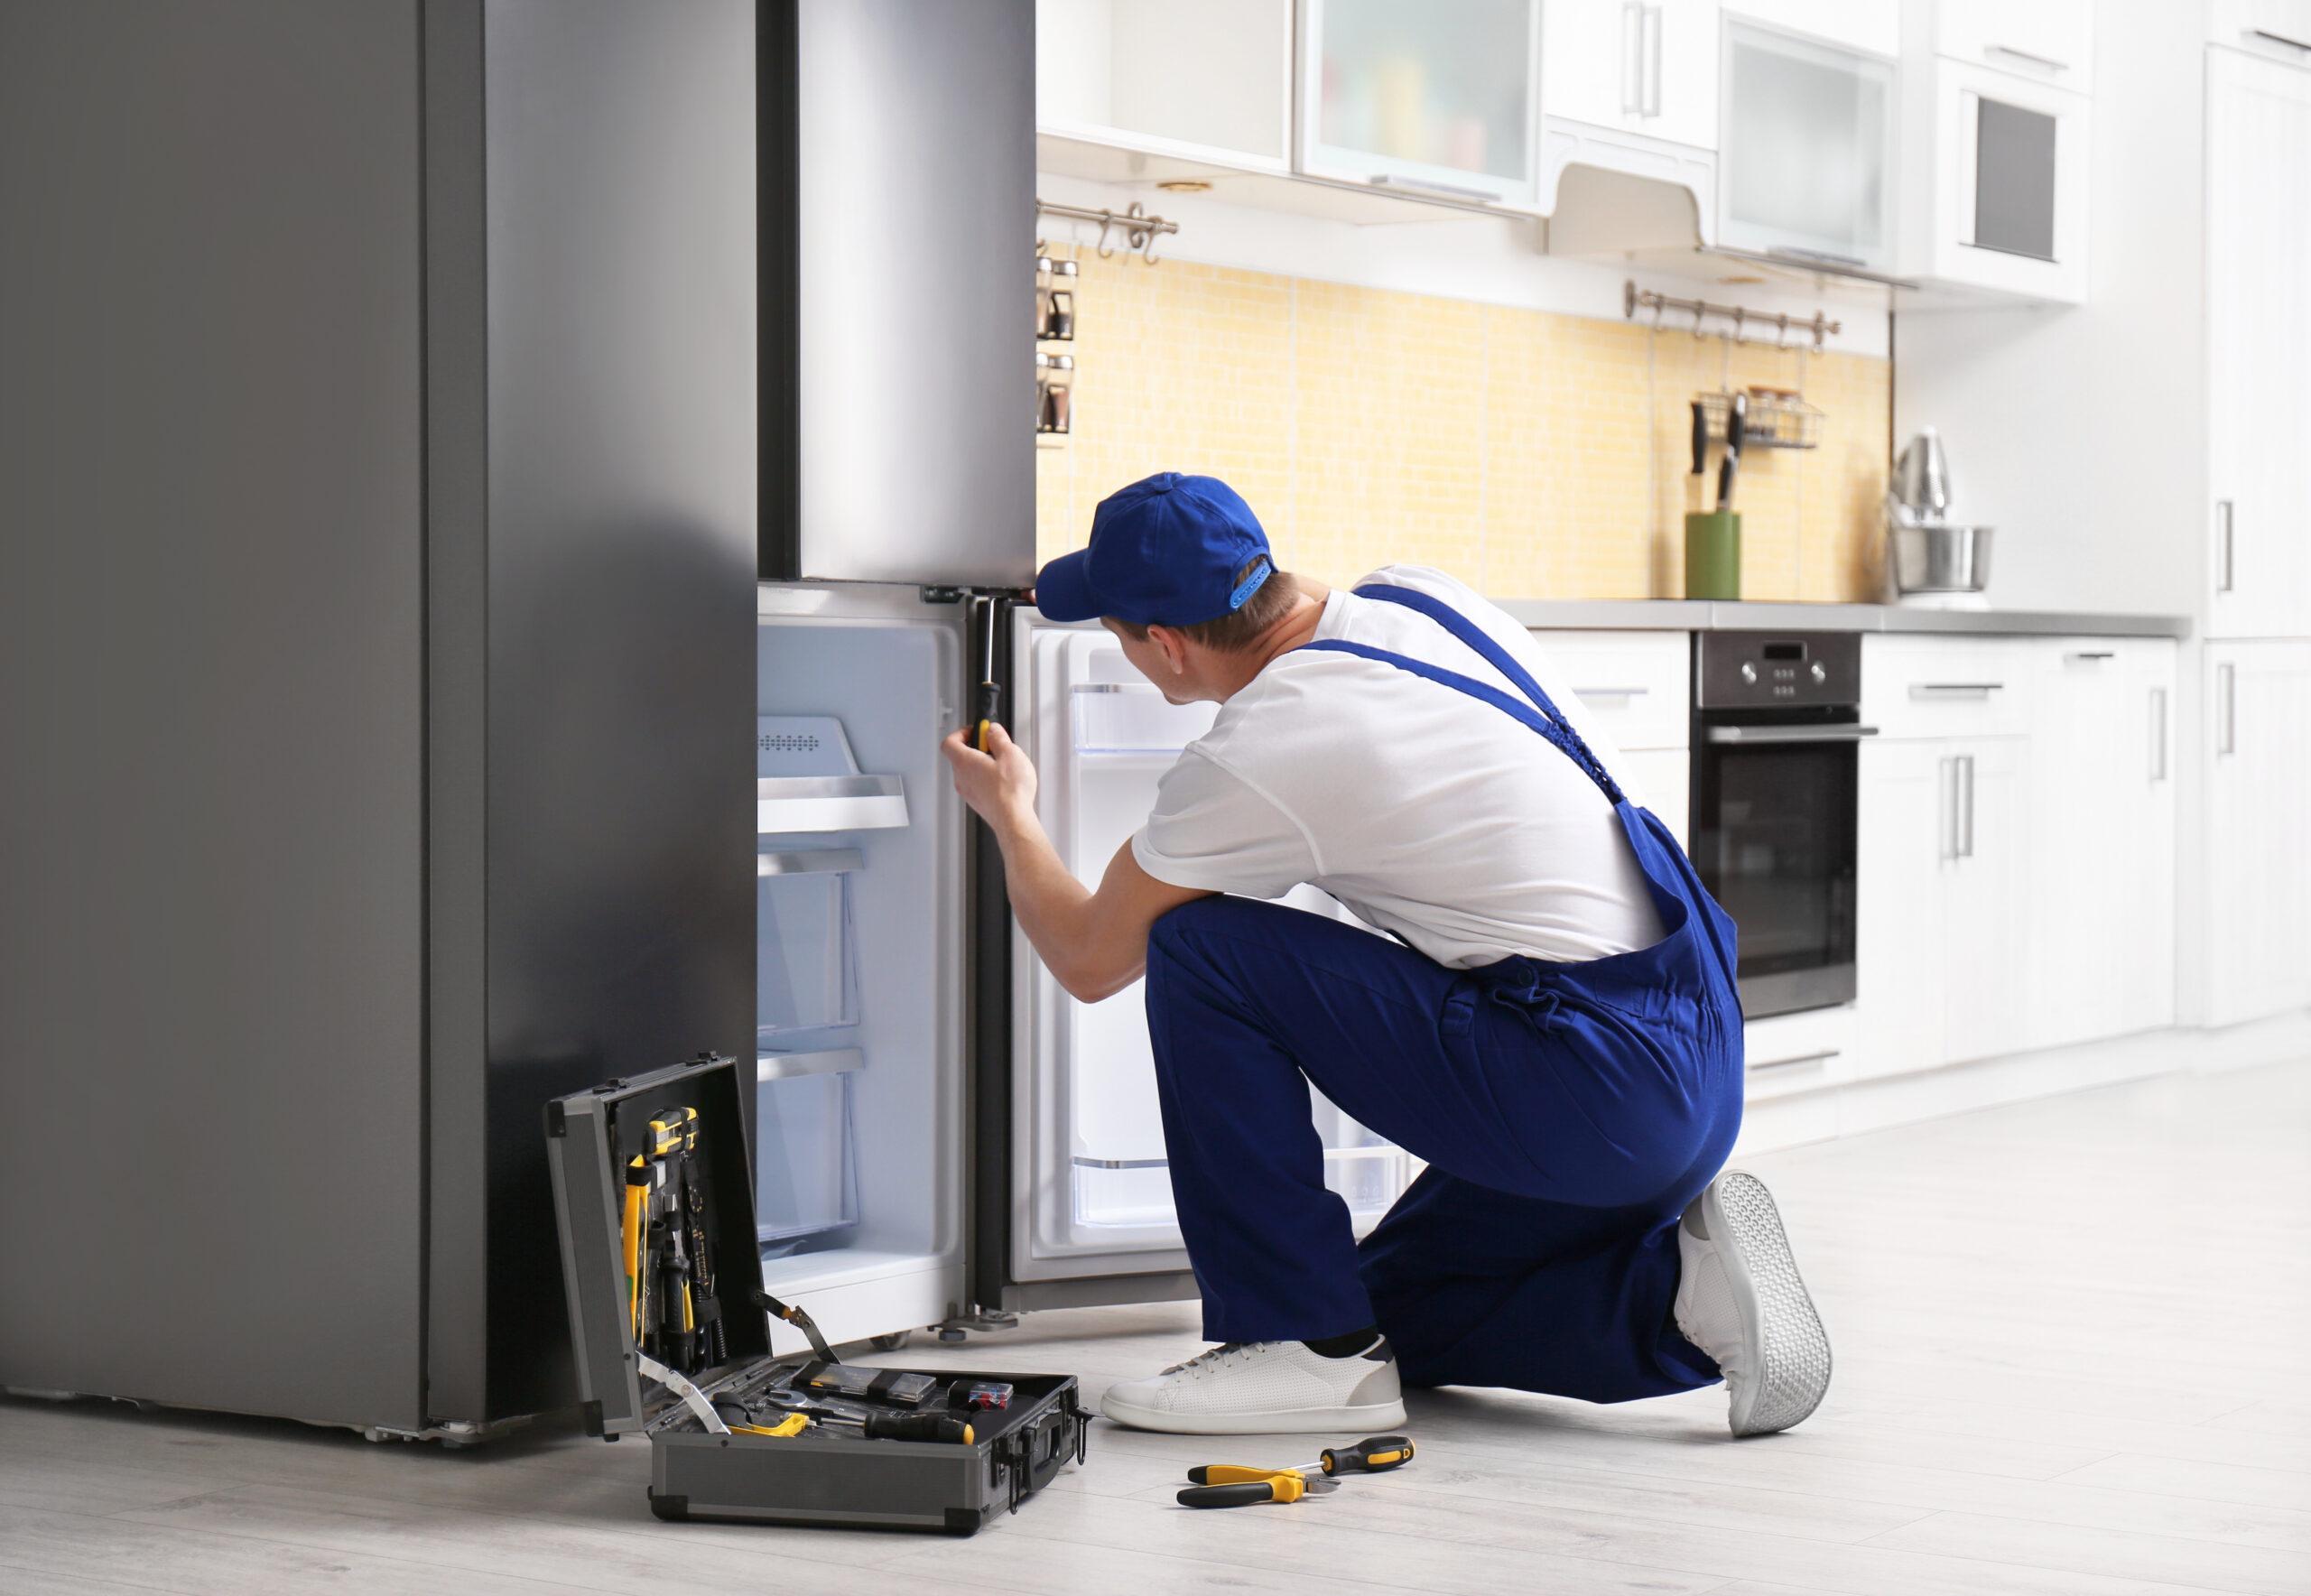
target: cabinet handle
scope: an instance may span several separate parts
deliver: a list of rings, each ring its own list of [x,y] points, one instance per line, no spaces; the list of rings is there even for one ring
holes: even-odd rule
[[[1644,70],[1642,53],[1644,5],[1641,0],[1624,0],[1621,14],[1623,55],[1621,76],[1620,112],[1625,116],[1641,114]]]
[[[2233,590],[2234,580],[2233,561],[2234,549],[2234,507],[2232,500],[2226,498],[2216,502],[2218,541],[2216,592],[2228,593]]]
[[[2000,54],[2047,69],[2051,72],[2058,74],[2069,70],[2068,63],[2042,55],[2004,45],[1992,43],[1985,46],[1985,53]]]
[[[2258,39],[2279,44],[2298,51],[2311,53],[2311,43],[2288,36],[2260,28],[2244,30],[2246,36],[2251,39]]]
[[[1658,3],[1646,6],[1645,23],[1650,37],[1649,59],[1651,72],[1650,88],[1642,114],[1648,118],[1659,117],[1662,111],[1663,35],[1662,6]]]
[[[2167,725],[2167,693],[2164,686],[2150,689],[2151,727],[2151,780],[2154,784],[2165,782],[2168,778]]]
[[[1954,757],[1945,756],[1937,760],[1937,858],[1944,863],[1957,858],[1956,827],[1956,763]]]
[[[1957,851],[1957,858],[1972,858],[1975,853],[1975,756],[1959,756],[1956,762],[1963,771],[1963,842]]]
[[[2216,667],[2220,704],[2218,756],[2234,756],[2237,749],[2237,710],[2236,665],[2232,663],[2223,663]]]
[[[1812,1063],[1822,1063],[1842,1056],[1842,1050],[1832,1048],[1810,1052],[1777,1059],[1749,1063],[1746,1068],[1752,1072]]]
[[[1991,693],[2003,690],[2003,682],[1977,682],[1973,683],[1912,683],[1908,691],[1912,698],[1958,697],[1986,699]]]
[[[1367,182],[1375,187],[1401,189],[1406,190],[1486,204],[1497,204],[1506,198],[1502,192],[1397,173],[1378,173],[1369,177]]]
[[[1645,686],[1600,687],[1576,687],[1573,690],[1576,697],[1585,700],[1597,699],[1617,699],[1625,701],[1649,695],[1650,689]]]
[[[2065,661],[2075,663],[2089,663],[2108,661],[2116,657],[2115,651],[2076,651],[2066,653]]]

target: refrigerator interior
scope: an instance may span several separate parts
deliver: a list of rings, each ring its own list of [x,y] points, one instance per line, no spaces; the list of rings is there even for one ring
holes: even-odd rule
[[[961,819],[936,745],[957,714],[962,647],[959,612],[922,603],[913,592],[764,588],[757,636],[757,973],[756,1198],[765,1285],[778,1296],[803,1295],[830,1334],[873,1333],[941,1318],[959,1285],[964,935]]]
[[[1014,1163],[1014,1270],[1022,1280],[1185,1267],[1173,1203],[1152,1055],[1139,984],[1097,1005],[1075,1002],[1022,946],[1013,964],[1019,1090],[1014,1094],[1014,1137],[1031,1155]],[[1137,673],[1104,629],[1039,624],[1020,626],[1024,692],[1018,728],[1038,766],[1040,813],[1063,858],[1080,879],[1097,882],[1112,856],[1149,813],[1160,778],[1183,747],[1210,727],[1216,705],[1173,706]],[[1313,1111],[1327,1148],[1327,1183],[1347,1202],[1360,1233],[1376,1221],[1419,1170],[1415,1159],[1359,1125],[1311,1089]],[[1302,886],[1285,903],[1360,924],[1330,896]]]

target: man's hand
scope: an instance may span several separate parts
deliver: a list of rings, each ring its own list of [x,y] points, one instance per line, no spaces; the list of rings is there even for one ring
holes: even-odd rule
[[[955,789],[966,803],[999,833],[1033,816],[1038,779],[1032,762],[999,724],[988,724],[989,752],[982,753],[973,744],[970,732],[959,730],[945,738],[942,748],[951,768]]]

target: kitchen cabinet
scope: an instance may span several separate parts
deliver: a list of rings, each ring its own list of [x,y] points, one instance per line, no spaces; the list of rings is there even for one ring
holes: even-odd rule
[[[2028,918],[2030,989],[2028,1046],[2053,1047],[2164,1026],[2175,1018],[2176,808],[2173,746],[2176,645],[2167,640],[2077,638],[2039,644],[2035,723],[2029,741],[2030,884]]]
[[[1861,750],[1857,848],[1857,1007],[1861,1023],[1855,1076],[1881,1075],[2018,1051],[2027,1044],[2028,986],[2020,950],[2029,852],[2028,815],[2022,788],[2026,743],[2018,738],[1866,742]]]
[[[1933,46],[1935,53],[1949,59],[1989,67],[2084,93],[2092,90],[2093,0],[1933,0]]]
[[[1550,0],[1542,19],[1541,102],[1545,116],[1707,149],[1716,148],[1718,126],[1718,8],[1713,0],[1628,0],[1618,5],[1582,0]]]
[[[2209,42],[2297,65],[2311,65],[2311,0],[2214,0],[2208,8]]]
[[[1724,0],[1720,9],[1729,21],[1743,17],[1794,34],[1885,57],[1898,56],[1902,47],[1901,0]]]
[[[2092,101],[2085,96],[2037,79],[1963,60],[1937,57],[1910,62],[1905,111],[1901,254],[1903,274],[2036,301],[2074,303],[2084,299],[2087,284],[2089,148]]]
[[[1536,190],[1533,140],[1540,0],[1458,0],[1452,5],[1407,6],[1390,0],[1300,0],[1298,170],[1313,175],[1481,200],[1529,204]]]
[[[1893,158],[1896,69],[1890,60],[1729,18],[1725,29],[1723,79],[1724,112],[1718,162],[1718,242],[1726,246],[1836,266],[1885,269],[1894,253]]]
[[[2208,632],[2214,636],[2282,636],[2311,634],[2311,295],[2306,292],[2305,260],[2311,257],[2311,72],[2217,48],[2207,52],[2206,228],[2207,440],[2210,493]]]
[[[1152,154],[1280,173],[1290,171],[1294,17],[1292,0],[1038,0],[1035,10],[1036,122],[1039,134]]]
[[[2206,738],[2205,1022],[2226,1025],[2311,1005],[2311,828],[2306,828],[2306,792],[2311,792],[2311,642],[2216,642],[2205,646],[2203,673]]]

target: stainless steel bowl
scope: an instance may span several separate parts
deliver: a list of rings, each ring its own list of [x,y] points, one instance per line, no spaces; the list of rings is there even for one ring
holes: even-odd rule
[[[1993,527],[1984,525],[1931,524],[1909,526],[1893,525],[1888,528],[1893,583],[1898,594],[1980,592],[1985,589],[1990,574]]]

